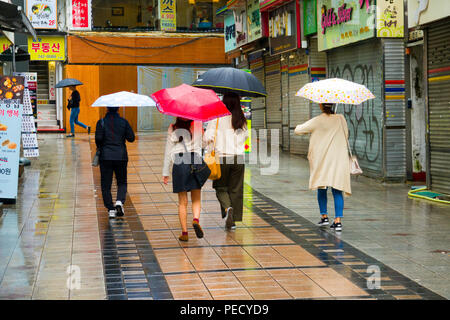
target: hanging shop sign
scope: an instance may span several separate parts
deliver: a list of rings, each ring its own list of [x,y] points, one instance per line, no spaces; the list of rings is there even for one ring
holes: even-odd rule
[[[225,36],[224,34],[225,42],[225,52],[228,52],[233,50],[237,48],[236,41],[236,32],[234,15],[232,14],[226,14],[224,18],[224,23],[225,29],[224,27]]]
[[[404,4],[403,0],[377,0],[377,37],[381,37],[404,38]]]
[[[8,49],[12,44],[6,37],[0,37],[0,48],[1,52],[0,53],[1,53]]]
[[[0,79],[0,198],[11,199],[17,198],[19,166],[21,129],[22,112],[23,106],[24,78],[17,76],[2,76]]]
[[[54,61],[50,61],[48,64],[48,75],[49,95],[49,100],[52,101],[56,100],[56,91],[55,87],[56,83],[56,62]]]
[[[270,12],[269,13],[269,46],[271,55],[275,55],[298,48],[297,29],[297,9],[296,2],[294,1]]]
[[[247,23],[247,15],[246,8],[238,8],[234,10],[235,27],[236,31],[236,43],[237,47],[243,46],[244,45],[248,42]]]
[[[71,16],[69,26],[71,30],[91,30],[91,17],[92,15],[91,0],[71,0],[70,5],[70,14]]]
[[[331,0],[318,0],[317,19],[320,26],[317,33],[318,37],[318,50],[322,51],[371,38],[375,36],[375,6],[370,5],[374,0],[346,0],[338,6],[335,6],[335,1]]]
[[[35,41],[32,37],[28,37],[28,51],[30,55],[30,60],[51,61],[65,61],[65,36],[41,36],[39,35]]]
[[[262,37],[261,14],[260,15],[259,4],[259,0],[248,0],[247,5],[247,26],[248,42],[250,42],[258,39]]]
[[[57,0],[26,0],[26,11],[27,15],[34,29],[58,29],[57,20]]]
[[[176,31],[176,0],[161,0],[159,1],[160,13],[160,18],[161,30],[164,31]]]
[[[303,3],[303,19],[304,35],[306,36],[311,35],[317,33],[317,0],[304,0]]]

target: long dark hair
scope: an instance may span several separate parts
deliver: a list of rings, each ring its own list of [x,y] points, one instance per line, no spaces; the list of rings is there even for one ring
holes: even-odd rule
[[[328,103],[322,103],[323,111],[324,114],[325,112],[327,115],[334,114],[336,113],[334,112],[333,109],[334,104]]]
[[[193,120],[186,119],[186,120],[183,119],[179,117],[177,117],[175,122],[173,125],[173,129],[174,131],[178,129],[183,129],[187,130],[190,134],[190,135],[192,139],[192,134],[190,130],[191,126]],[[181,142],[183,140],[183,136],[180,136],[179,138],[179,142]]]
[[[240,103],[240,99],[238,95],[234,93],[226,93],[223,98],[223,102],[231,113],[232,115],[232,125],[234,129],[234,130],[243,129],[247,124],[247,120],[242,110]]]

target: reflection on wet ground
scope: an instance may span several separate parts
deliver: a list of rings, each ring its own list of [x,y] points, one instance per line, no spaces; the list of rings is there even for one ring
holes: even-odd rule
[[[449,209],[407,199],[404,185],[384,185],[362,178],[353,184],[354,195],[346,201],[344,231],[340,235],[312,224],[318,220],[315,195],[307,189],[307,163],[301,158],[282,155],[279,175],[261,176],[258,166],[248,166],[246,177],[244,221],[233,231],[226,231],[210,181],[202,192],[203,205],[200,222],[205,232],[205,238],[198,239],[190,228],[188,244],[177,241],[180,231],[177,212],[177,198],[161,180],[162,160],[165,142],[162,134],[140,134],[137,142],[129,145],[129,191],[123,219],[108,220],[101,198],[98,168],[91,168],[92,142],[85,134],[69,140],[60,135],[43,134],[40,141],[41,157],[33,161],[21,180],[17,204],[6,206],[0,222],[0,299],[343,299],[424,299],[449,297],[448,284],[449,255],[431,250],[447,249],[450,225],[444,218]],[[380,286],[374,288],[374,276],[379,271]]]

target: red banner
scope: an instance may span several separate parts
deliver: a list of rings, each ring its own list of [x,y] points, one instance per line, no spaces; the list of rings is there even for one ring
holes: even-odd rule
[[[89,29],[90,27],[90,0],[72,0],[72,28],[79,29],[77,28]]]

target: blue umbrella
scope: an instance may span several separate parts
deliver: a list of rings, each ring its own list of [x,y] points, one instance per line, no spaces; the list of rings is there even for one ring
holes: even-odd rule
[[[62,80],[55,85],[55,88],[61,88],[73,86],[83,85],[84,84],[80,81],[76,79],[71,78],[67,78]]]

